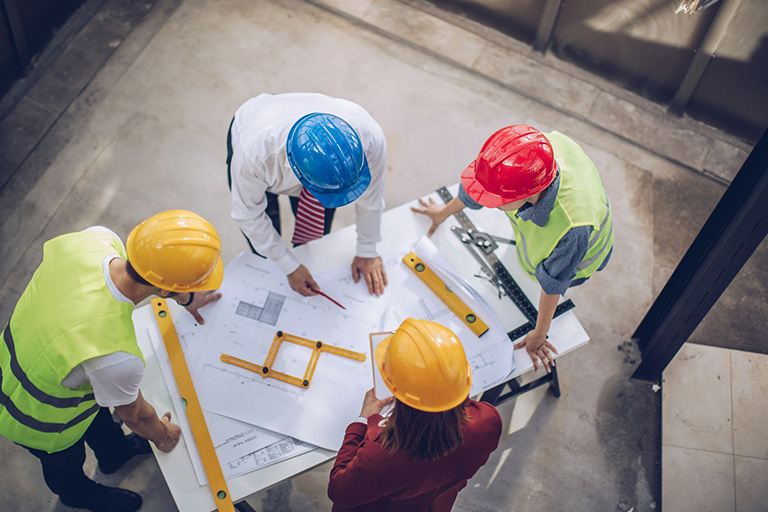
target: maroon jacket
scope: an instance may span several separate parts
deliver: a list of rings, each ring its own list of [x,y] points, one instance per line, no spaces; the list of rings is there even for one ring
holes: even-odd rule
[[[328,494],[334,505],[333,512],[450,512],[458,493],[485,462],[497,446],[501,435],[502,423],[500,416],[494,407],[484,402],[470,401],[466,409],[468,420],[463,429],[464,444],[436,461],[415,461],[406,455],[399,453],[393,454],[387,449],[382,448],[379,423],[383,418],[379,415],[369,416],[367,426],[359,422],[352,423],[347,427],[343,443],[338,453],[331,473]]]

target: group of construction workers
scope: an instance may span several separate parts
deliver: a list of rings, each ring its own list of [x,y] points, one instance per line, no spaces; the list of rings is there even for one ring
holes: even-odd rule
[[[155,214],[131,230],[125,245],[114,231],[98,226],[52,238],[44,244],[43,259],[17,303],[0,342],[0,434],[24,448],[41,461],[45,482],[66,506],[94,511],[126,512],[140,509],[143,499],[130,490],[99,485],[84,474],[85,442],[94,450],[100,473],[113,474],[135,455],[150,453],[150,442],[166,453],[175,447],[182,433],[167,411],[161,417],[140,393],[144,362],[131,319],[134,307],[150,296],[172,298],[203,323],[200,309],[219,298],[223,272],[220,235],[208,221],[187,210],[171,210]],[[295,217],[294,247],[328,234],[336,207],[355,203],[358,245],[350,268],[355,282],[363,280],[371,294],[380,295],[387,285],[387,276],[376,246],[380,239],[388,151],[382,129],[361,105],[311,92],[256,96],[237,109],[227,135],[227,173],[231,196],[231,212],[253,252],[276,263],[295,292],[311,297],[321,290],[309,269],[301,265],[281,236],[278,195],[289,196]],[[328,493],[335,511],[449,511],[460,491],[497,448],[503,422],[494,406],[469,399],[472,373],[460,339],[446,327],[428,320],[407,319],[376,349],[375,362],[393,396],[380,401],[371,390],[364,397],[360,416],[348,426],[331,472]],[[496,208],[508,216],[514,234],[519,265],[542,285],[536,327],[514,347],[524,347],[536,368],[554,366],[555,349],[546,338],[559,296],[606,266],[612,252],[613,236],[610,204],[594,164],[574,141],[557,131],[545,134],[527,125],[512,125],[494,132],[461,174],[458,197],[445,205],[423,200],[412,210],[432,220],[429,236],[447,218],[463,208]],[[133,433],[126,435],[109,410],[111,406]]]

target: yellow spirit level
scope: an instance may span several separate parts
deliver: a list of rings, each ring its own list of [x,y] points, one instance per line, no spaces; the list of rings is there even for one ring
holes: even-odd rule
[[[166,348],[181,396],[203,464],[218,512],[235,512],[235,508],[229,493],[201,407],[190,375],[166,301],[161,298],[153,298],[152,305],[156,320]]]
[[[410,251],[402,260],[421,280],[452,312],[458,316],[473,333],[479,337],[489,330],[488,325],[483,322],[461,299],[458,295],[454,292],[414,253]]]

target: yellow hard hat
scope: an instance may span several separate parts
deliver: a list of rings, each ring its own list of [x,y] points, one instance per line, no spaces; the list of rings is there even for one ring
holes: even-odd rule
[[[449,410],[459,405],[468,397],[471,385],[471,367],[467,360],[463,346],[457,336],[449,329],[438,323],[426,320],[407,318],[394,333],[382,341],[375,350],[375,360],[386,385],[396,398],[410,407],[427,412],[440,412]]]
[[[216,229],[207,221],[195,213],[183,210],[169,210],[155,215],[144,221],[133,229],[127,240],[127,252],[129,261],[138,274],[151,284],[164,290],[179,292],[191,292],[216,289],[220,286],[223,278],[223,267],[221,259],[221,242]]]

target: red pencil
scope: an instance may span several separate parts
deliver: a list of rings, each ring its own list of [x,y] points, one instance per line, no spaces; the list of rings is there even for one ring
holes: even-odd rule
[[[311,290],[319,295],[320,295],[326,298],[335,304],[343,309],[347,309],[343,305],[329,296],[323,292],[318,290],[316,290],[310,287]]]

